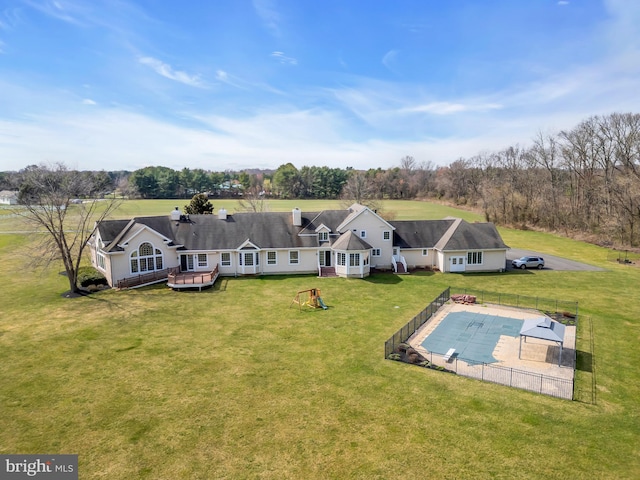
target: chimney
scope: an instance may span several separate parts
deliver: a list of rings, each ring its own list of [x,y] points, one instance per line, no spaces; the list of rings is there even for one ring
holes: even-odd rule
[[[225,208],[220,208],[218,211],[218,219],[222,220],[226,220],[227,218],[227,212]]]
[[[292,215],[293,225],[298,227],[302,226],[302,223],[301,210],[297,207],[292,210]]]
[[[179,210],[179,207],[176,206],[175,208],[176,209],[171,212],[170,217],[171,221],[179,221],[181,216],[181,214]]]

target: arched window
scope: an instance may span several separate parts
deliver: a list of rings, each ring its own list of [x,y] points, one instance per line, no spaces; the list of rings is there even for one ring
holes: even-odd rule
[[[152,244],[147,242],[141,244],[137,250],[131,253],[130,260],[131,273],[138,273],[159,270],[163,270],[163,255],[160,249],[154,248]]]

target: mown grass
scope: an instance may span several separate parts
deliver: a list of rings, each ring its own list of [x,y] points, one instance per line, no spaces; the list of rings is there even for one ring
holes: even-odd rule
[[[400,277],[378,274],[366,280],[320,279],[311,276],[220,279],[213,289],[201,292],[173,292],[162,286],[120,292],[109,291],[70,301],[59,296],[68,286],[56,272],[32,273],[24,268],[25,257],[15,255],[29,246],[29,239],[19,235],[0,235],[0,274],[4,280],[0,305],[0,413],[0,453],[79,453],[81,478],[135,479],[290,478],[391,478],[408,476],[420,478],[638,478],[640,474],[639,364],[640,310],[635,292],[640,279],[640,269],[606,262],[601,248],[548,235],[503,230],[506,243],[584,260],[607,268],[602,272],[543,271],[469,275],[417,274]],[[581,395],[582,401],[571,402],[384,360],[382,347],[386,339],[448,285],[580,301],[580,312],[593,320],[597,404],[589,403],[590,395]],[[321,288],[328,311],[289,307],[298,289]],[[442,207],[412,202],[413,218],[428,218]],[[577,371],[578,391],[590,392],[593,372]],[[579,331],[579,350],[590,350],[585,332]]]
[[[434,203],[411,201],[401,201],[395,200],[381,202],[383,211],[399,220],[422,218],[423,219],[439,219],[449,216],[457,216],[469,221],[481,221],[483,216],[475,212],[460,210],[444,205]],[[167,215],[177,207],[182,211],[185,205],[189,203],[190,199],[171,200],[124,200],[114,217],[121,218],[129,218],[133,216],[154,215]],[[344,208],[345,203],[339,200],[267,200],[264,205],[268,211],[289,211],[296,207],[307,212],[319,211],[327,209],[339,209]],[[214,207],[214,214],[220,208],[225,208],[230,214],[242,211],[239,201],[234,199],[218,199],[212,198],[211,202]]]

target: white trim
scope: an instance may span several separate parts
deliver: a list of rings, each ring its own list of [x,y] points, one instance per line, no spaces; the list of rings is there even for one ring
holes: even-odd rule
[[[168,243],[172,241],[170,238],[166,237],[155,230],[141,223],[136,223],[133,225],[140,227],[129,237],[123,238],[120,243],[116,244],[119,246],[124,247],[128,246],[131,241],[133,240],[144,231],[146,230],[158,236],[163,242]]]

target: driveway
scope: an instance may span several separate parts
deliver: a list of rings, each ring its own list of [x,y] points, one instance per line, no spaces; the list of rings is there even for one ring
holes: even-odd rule
[[[507,251],[507,270],[512,270],[511,261],[524,256],[540,256],[544,258],[545,262],[544,270],[575,271],[604,271],[604,269],[590,265],[543,253],[529,250],[517,249],[511,249]]]

